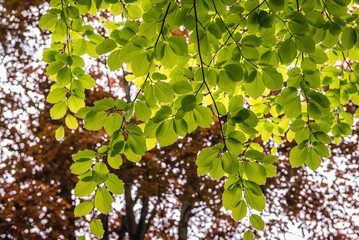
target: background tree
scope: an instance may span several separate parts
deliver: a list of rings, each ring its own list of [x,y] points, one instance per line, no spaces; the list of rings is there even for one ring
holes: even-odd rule
[[[0,224],[7,238],[27,238],[39,237],[56,239],[61,235],[70,240],[73,235],[73,225],[68,223],[75,220],[71,213],[74,203],[71,197],[65,197],[73,187],[73,180],[63,178],[63,176],[72,176],[68,170],[70,162],[69,157],[73,152],[73,148],[82,147],[94,148],[98,141],[92,133],[84,136],[82,131],[78,129],[81,133],[72,135],[67,131],[67,139],[60,145],[53,140],[54,131],[61,123],[49,124],[50,120],[47,112],[40,108],[38,112],[46,116],[33,115],[27,129],[33,129],[34,135],[24,138],[22,132],[15,134],[16,129],[8,130],[11,122],[17,123],[18,118],[7,118],[2,128],[9,135],[2,135],[2,139],[11,140],[12,144],[6,147],[6,152],[2,155],[5,165],[2,169],[4,176],[13,175],[17,180],[11,183],[3,182],[6,194],[2,196],[1,207],[7,210],[1,218],[7,221]],[[215,237],[230,238],[243,230],[222,211],[220,203],[223,179],[219,182],[208,183],[209,177],[197,177],[194,167],[194,160],[199,147],[209,141],[218,142],[220,137],[218,125],[214,125],[211,131],[205,130],[192,134],[178,143],[159,153],[147,153],[140,166],[126,161],[117,174],[125,181],[129,169],[135,178],[128,181],[136,184],[131,188],[139,194],[133,198],[144,206],[147,200],[149,209],[156,204],[159,191],[163,194],[163,200],[173,198],[174,202],[168,201],[160,207],[147,231],[147,238],[156,235],[160,237],[171,236],[178,238],[176,233],[178,225],[183,227],[177,231],[184,231],[189,219],[191,226],[200,223],[194,230],[189,229],[189,235],[198,234],[198,230],[204,227],[210,220],[202,214],[204,206],[210,208],[205,215],[212,215],[213,224],[209,230],[205,229],[203,233],[209,240]],[[296,171],[291,170],[290,166],[284,160],[276,179],[267,184],[269,191],[265,191],[267,201],[271,202],[268,212],[277,213],[282,212],[279,218],[268,225],[275,237],[280,236],[275,232],[286,231],[286,215],[290,221],[298,222],[298,218],[304,215],[301,206],[316,203],[317,209],[306,210],[302,222],[304,230],[309,228],[315,239],[327,239],[329,235],[341,239],[351,238],[357,230],[355,223],[343,229],[339,224],[337,230],[334,222],[343,219],[339,223],[350,223],[351,216],[338,213],[334,218],[335,211],[330,211],[332,204],[324,208],[313,199],[318,198],[317,192],[309,192],[298,191],[303,183],[318,184],[318,179],[314,178],[303,169]],[[330,192],[333,188],[337,190],[330,198],[322,199],[323,203],[337,196],[345,196],[346,192],[350,195],[358,186],[351,183],[343,185],[345,189],[324,185],[323,192]],[[109,225],[109,232],[114,235],[129,231],[123,229],[121,218],[115,215],[108,219]],[[26,110],[30,109],[14,94],[8,94],[2,101],[3,105],[2,110],[8,108],[11,102],[8,97],[16,98],[16,108]],[[318,222],[317,216],[319,210],[324,213],[319,222],[327,222],[326,229],[331,229],[331,232],[321,231],[325,228],[318,228],[318,233],[312,232],[309,222]],[[47,90],[49,85],[43,84],[49,80],[37,76],[37,71],[33,81]],[[289,180],[294,177],[301,180],[288,184],[290,191],[286,192],[282,177]],[[179,218],[175,215],[171,217],[168,212],[174,211],[177,206],[181,206],[183,218]],[[92,91],[88,104],[107,95],[98,89],[98,99]],[[43,202],[47,199],[51,199],[47,203],[54,211],[48,211],[40,208],[39,202]],[[294,144],[287,144],[278,149],[283,156],[288,155],[288,150]],[[192,181],[205,184],[206,188],[199,192],[200,188],[193,188]],[[341,149],[355,150],[355,145],[347,141],[342,144],[349,144]],[[152,179],[159,179],[158,184],[161,191],[153,188]],[[348,170],[343,168],[343,172],[355,173],[352,166],[347,163]],[[348,200],[348,206],[356,206],[356,201],[350,201],[350,198],[342,198]],[[188,161],[178,161],[178,156],[188,156]],[[154,169],[153,177],[149,179],[147,169]],[[133,204],[133,216],[141,216],[141,211],[137,212]],[[104,75],[99,71],[93,71],[94,78]],[[43,166],[34,175],[33,166]],[[287,194],[285,202],[279,197],[283,192]],[[175,174],[169,166],[178,168],[179,172]],[[178,151],[184,144],[189,151]],[[357,164],[354,153],[350,163]],[[125,211],[120,211],[118,215],[130,214]],[[40,102],[34,102],[33,106],[40,107]],[[43,232],[30,231],[36,227]],[[9,151],[15,155],[10,159],[8,155]],[[51,149],[52,155],[46,153],[46,149]],[[54,198],[59,199],[60,204],[56,205]],[[19,171],[26,166],[25,174]],[[18,75],[18,80],[28,79]],[[53,171],[55,166],[57,170],[61,167],[63,171]],[[328,194],[320,194],[319,198],[328,196]],[[282,201],[280,206],[275,205],[278,200]],[[183,171],[190,171],[184,178]],[[24,81],[24,87],[32,84]],[[23,68],[13,69],[20,73]],[[192,179],[183,184],[183,179]],[[166,173],[171,174],[170,178],[166,178]],[[161,166],[164,158],[166,166]],[[23,218],[25,212],[29,219]],[[21,189],[21,194],[14,194]],[[342,172],[335,173],[341,177]],[[42,195],[38,196],[40,191],[44,191]],[[49,232],[50,228],[58,230]],[[35,87],[31,91],[39,91]],[[83,224],[78,220],[78,226]],[[14,79],[8,76],[9,81]],[[47,109],[50,105],[44,104]],[[6,115],[4,110],[2,118]],[[205,137],[212,138],[207,141]],[[12,173],[10,169],[17,170]],[[115,79],[120,86],[120,81]],[[333,163],[338,162],[333,158]],[[170,186],[168,182],[174,182]],[[14,202],[19,206],[13,206]],[[7,41],[6,46],[10,49]],[[38,143],[35,147],[31,145]],[[30,93],[30,89],[25,92]],[[39,154],[39,149],[43,149]],[[63,152],[68,149],[68,153]],[[173,227],[171,223],[176,223]],[[51,131],[52,135],[47,134]],[[80,143],[85,145],[76,145]]]

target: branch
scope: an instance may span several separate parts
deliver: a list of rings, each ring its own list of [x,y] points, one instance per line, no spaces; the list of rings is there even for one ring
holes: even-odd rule
[[[209,87],[206,81],[204,71],[203,62],[200,45],[200,41],[198,29],[198,24],[199,20],[198,20],[196,4],[196,0],[194,0],[194,10],[196,22],[196,33],[198,52],[200,60],[201,69],[203,81],[202,87],[203,83],[206,87],[210,95],[213,102],[214,107],[217,113],[218,119],[219,124],[221,133],[223,140],[224,146],[227,150],[225,139],[225,138],[219,112],[217,105]]]
[[[131,235],[136,232],[136,226],[135,215],[133,209],[133,204],[134,206],[133,200],[131,194],[131,184],[124,182],[125,183],[124,186],[125,204],[126,212],[125,220],[126,228]]]
[[[148,216],[149,204],[148,205],[149,198],[147,196],[143,196],[141,202],[142,200],[142,207],[140,215],[140,219],[138,224],[137,227],[137,236],[141,238],[142,240],[142,237],[145,233],[146,232],[145,225],[147,214]]]
[[[153,208],[148,219],[146,224],[145,225],[145,232],[146,230],[146,233],[149,228],[151,223],[155,216],[157,212],[157,207],[158,207],[161,200],[161,197],[159,192],[158,197],[158,198],[156,202],[153,206]]]
[[[162,21],[162,23],[159,35],[158,36],[154,45],[153,46],[148,48],[148,49],[152,48],[156,49],[156,47],[158,43],[161,36],[164,38],[163,31],[164,26],[166,17],[167,17],[171,4],[171,2],[170,2],[167,7],[164,18],[160,21]],[[140,88],[135,97],[131,102],[134,103],[137,98],[142,90]],[[146,78],[143,84],[145,84],[147,81],[150,75],[150,72],[148,71]],[[153,61],[154,57],[154,53],[151,57],[151,61]]]

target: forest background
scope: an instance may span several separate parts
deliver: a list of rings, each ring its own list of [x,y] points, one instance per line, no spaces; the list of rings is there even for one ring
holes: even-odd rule
[[[85,232],[89,218],[75,218],[73,213],[76,203],[72,192],[78,179],[70,171],[71,155],[79,149],[97,149],[104,133],[83,131],[82,127],[74,131],[66,130],[66,138],[60,142],[55,140],[55,130],[63,123],[51,120],[49,112],[51,105],[45,101],[52,83],[45,73],[45,65],[41,59],[41,54],[47,43],[49,32],[39,28],[38,21],[48,8],[48,2],[36,0],[28,1],[9,0],[0,2],[0,198],[0,239],[76,239],[80,232]],[[213,180],[206,176],[198,176],[195,163],[197,153],[208,141],[219,142],[220,136],[217,124],[208,129],[199,128],[194,132],[170,146],[149,151],[138,165],[126,160],[116,173],[125,183],[125,195],[116,198],[116,211],[100,216],[105,228],[103,239],[236,239],[247,227],[245,222],[236,223],[222,207],[223,179]],[[358,204],[359,181],[357,141],[359,129],[355,124],[351,138],[346,138],[339,146],[331,145],[333,155],[316,172],[308,171],[303,167],[292,169],[288,160],[289,150],[294,147],[293,143],[284,142],[278,150],[281,160],[276,163],[277,176],[269,179],[263,189],[267,202],[264,214],[267,219],[265,232],[253,232],[264,239],[293,239],[294,234],[298,239],[357,239],[359,231]],[[106,59],[99,58],[87,69],[99,85],[88,92],[87,105],[106,96],[130,98],[133,93],[131,83],[125,81],[123,75],[110,74],[108,70],[101,67]],[[352,115],[357,111],[354,106],[347,106]],[[177,35],[185,35],[189,33],[179,31]],[[264,146],[266,151],[270,151],[270,146]],[[299,229],[292,234],[293,229]]]

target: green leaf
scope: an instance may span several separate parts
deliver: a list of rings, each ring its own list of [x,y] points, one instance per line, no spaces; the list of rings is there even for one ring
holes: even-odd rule
[[[39,25],[40,27],[45,29],[49,29],[55,25],[57,21],[58,17],[56,14],[51,13],[47,13],[45,14],[44,14],[41,18],[39,22]]]
[[[290,125],[290,130],[294,132],[300,131],[300,130],[304,128],[306,124],[304,120],[300,119],[297,119],[293,121],[291,127]]]
[[[117,113],[111,113],[106,119],[104,123],[104,128],[107,134],[111,136],[113,133],[121,128],[123,123],[123,119],[121,115]]]
[[[156,137],[160,145],[163,147],[163,146],[167,146],[173,144],[178,138],[178,136],[174,129],[174,123],[173,125],[174,120],[165,120],[165,121],[161,123],[161,124],[157,129],[156,133]]]
[[[304,73],[310,74],[314,74],[316,70],[316,64],[314,60],[309,57],[304,57],[306,58],[303,58],[301,63],[301,67]]]
[[[84,88],[89,89],[93,88],[96,85],[94,80],[90,75],[86,74],[85,75],[79,76],[78,75],[78,79]]]
[[[299,145],[298,145],[291,150],[289,159],[292,167],[295,168],[302,166],[304,164],[308,157],[308,146],[300,148]]]
[[[116,108],[122,110],[126,109],[127,105],[127,103],[122,99],[118,99],[117,101],[116,99],[115,106]]]
[[[102,222],[99,220],[95,219],[91,222],[90,227],[90,229],[93,234],[97,237],[101,238],[102,237],[104,233],[103,226]]]
[[[107,118],[107,113],[103,111],[94,111],[89,113],[88,113],[85,119],[85,121],[84,128],[88,130],[96,131],[102,128]]]
[[[291,103],[293,101],[294,101],[297,96],[298,89],[291,87],[289,87],[282,90],[281,94],[276,97],[276,102],[284,106]]]
[[[267,179],[269,177],[275,177],[277,175],[277,171],[275,166],[271,164],[267,164],[262,166],[265,168],[266,172]]]
[[[58,102],[66,99],[67,89],[62,87],[59,87],[52,90],[47,97],[47,101],[50,103],[56,103]]]
[[[351,134],[352,132],[352,131],[349,124],[343,122],[339,122],[338,125],[338,127],[341,133],[345,136],[347,136]]]
[[[277,158],[275,156],[271,155],[265,155],[263,159],[259,161],[262,163],[266,163],[268,164],[273,163],[277,161]]]
[[[252,214],[250,218],[250,221],[253,227],[259,230],[264,230],[264,226],[265,226],[264,222],[260,216],[255,214]]]
[[[159,81],[155,83],[154,87],[154,91],[156,96],[159,101],[163,103],[167,103],[172,102],[174,97],[174,93],[171,85],[168,83],[160,81]]]
[[[84,197],[90,195],[95,189],[97,185],[95,182],[91,181],[88,182],[80,181],[76,184],[76,186],[74,190],[75,196],[80,197]]]
[[[330,137],[325,133],[321,131],[316,131],[318,132],[314,132],[314,135],[317,140],[324,144],[330,144],[332,141]]]
[[[126,10],[130,18],[134,19],[138,19],[141,18],[142,14],[142,12],[141,8],[135,5],[128,5],[126,8]]]
[[[224,153],[221,159],[222,161],[222,169],[227,173],[232,175],[236,175],[238,172],[239,166],[239,162],[236,156],[227,152],[225,153]]]
[[[102,4],[102,0],[95,0],[96,9],[99,10],[101,9]]]
[[[107,158],[108,163],[111,167],[115,169],[119,169],[119,168],[122,164],[122,157],[120,155],[116,155],[114,156],[108,155],[108,160]]]
[[[81,38],[78,39],[73,42],[74,55],[75,54],[77,55],[80,56],[86,53],[87,45],[87,41],[85,39]]]
[[[206,128],[211,126],[213,121],[213,116],[212,112],[209,108],[199,105],[198,104],[194,110],[194,114],[195,120],[198,125],[198,126]]]
[[[320,119],[321,115],[321,111],[317,104],[313,102],[310,102],[308,105],[307,109],[309,116],[315,119]]]
[[[111,39],[106,39],[96,47],[96,52],[98,55],[102,55],[112,51],[113,50],[117,47],[117,45],[115,41]]]
[[[247,205],[245,201],[243,200],[241,200],[237,207],[235,207],[232,211],[232,216],[234,220],[238,222],[240,220],[244,218],[247,214]]]
[[[310,148],[308,152],[308,156],[306,160],[306,164],[310,169],[314,171],[320,166],[321,162],[321,158],[316,151],[312,148]]]
[[[181,56],[182,56],[188,53],[188,46],[186,42],[185,38],[178,36],[172,36],[167,39],[167,41],[175,54]]]
[[[196,100],[196,96],[192,95],[188,95],[184,97],[181,102],[181,106],[183,110],[183,111],[187,112],[193,110],[197,105]]]
[[[241,81],[243,78],[243,70],[241,66],[236,64],[229,64],[224,67],[225,71],[229,77],[232,81],[237,82]]]
[[[221,144],[219,144],[213,147],[210,147],[202,149],[198,156],[196,161],[196,165],[200,167],[207,167],[212,165],[214,160],[216,159],[218,154],[221,149],[222,151],[223,145]]]
[[[63,36],[67,35],[68,31],[68,29],[66,23],[61,19],[57,20],[57,21],[55,25],[55,32],[61,36]]]
[[[313,39],[310,36],[306,35],[296,36],[295,41],[296,45],[299,51],[306,53],[311,53],[315,52],[315,43]]]
[[[164,120],[169,116],[172,114],[172,110],[171,107],[167,106],[165,106],[157,112],[156,113],[153,119],[153,120],[154,123],[158,123]]]
[[[182,80],[182,81],[175,82],[173,85],[173,89],[176,94],[185,94],[189,93],[193,91],[193,89],[191,85],[191,84],[186,81]]]
[[[317,142],[313,143],[313,145],[315,150],[320,156],[325,157],[330,157],[330,155],[329,150],[327,146],[319,142]]]
[[[78,97],[74,94],[70,96],[68,100],[68,108],[69,108],[71,112],[76,113],[78,112],[78,110],[84,107],[85,107],[85,103],[83,99]]]
[[[151,110],[152,109],[148,107],[145,102],[141,101],[137,101],[135,104],[135,114],[138,119],[146,122],[147,121],[149,120],[152,114]]]
[[[253,159],[259,161],[261,161],[264,157],[265,156],[264,153],[258,151],[256,150],[250,149],[246,151],[244,156],[247,158]]]
[[[92,165],[94,160],[90,159],[83,158],[83,159],[77,161],[71,165],[71,172],[78,175],[82,174],[88,171]]]
[[[93,204],[92,200],[86,200],[81,203],[77,205],[74,211],[75,217],[78,217],[86,215],[90,213],[91,212],[93,208]]]
[[[263,81],[266,87],[272,90],[278,90],[282,88],[283,86],[283,77],[276,69],[271,67],[268,67],[263,69]]]
[[[221,160],[220,158],[216,158],[213,162],[212,167],[209,171],[210,176],[215,180],[217,180],[223,177],[225,173],[223,169],[222,168]]]
[[[174,129],[177,134],[178,135],[184,137],[185,137],[188,131],[188,126],[187,122],[183,119],[175,119],[174,124]]]
[[[249,180],[259,184],[265,184],[266,180],[266,172],[264,167],[259,164],[255,162],[247,162],[245,165],[245,173]]]
[[[329,108],[330,106],[330,102],[328,98],[324,95],[321,93],[313,91],[311,91],[307,93],[308,96],[313,99],[313,101],[323,108]]]
[[[264,209],[265,205],[265,199],[263,194],[262,194],[259,196],[252,192],[251,190],[247,189],[245,192],[245,198],[247,202],[248,205],[254,209],[261,212]]]
[[[101,187],[97,189],[95,196],[95,206],[100,212],[104,214],[108,214],[111,210],[111,205],[113,201],[113,199],[110,193],[104,188]]]
[[[306,18],[301,12],[297,11],[293,12],[292,13],[290,16],[291,21],[290,21],[288,26],[291,32],[297,34],[305,34],[309,32],[309,27]]]
[[[270,9],[275,12],[283,10],[284,6],[284,0],[269,0],[268,3]]]
[[[121,2],[116,2],[118,3],[113,4],[111,8],[111,12],[116,16],[121,14],[123,11],[123,6]]]
[[[218,39],[221,39],[222,37],[222,33],[220,27],[215,23],[213,22],[209,24],[208,27],[209,32]]]
[[[240,106],[244,105],[243,104],[244,100],[242,95],[236,95],[232,97],[231,97],[229,101],[228,107],[228,111],[231,112],[237,107]]]
[[[112,150],[110,155],[113,157],[118,154],[122,151],[125,143],[123,142],[125,141],[119,141],[117,142],[113,145]]]
[[[244,131],[244,127],[252,127],[252,128],[256,126],[258,122],[258,119],[254,113],[250,110],[246,109],[242,107],[238,107],[234,109],[231,115],[231,119],[234,123],[238,123],[243,124],[239,126],[242,128],[243,128],[242,130]]]
[[[113,71],[119,69],[121,67],[122,67],[123,62],[121,61],[120,56],[120,50],[115,50],[117,51],[114,51],[109,55],[108,60],[107,62],[108,66],[112,72]]]
[[[115,194],[119,194],[117,195],[123,194],[123,182],[114,174],[110,173],[108,176],[108,178],[105,182],[105,184],[109,191],[110,191]]]
[[[67,109],[67,105],[65,101],[63,101],[56,103],[50,110],[50,115],[53,120],[59,119],[65,116]]]
[[[253,61],[257,61],[259,58],[259,53],[257,48],[253,46],[249,45],[242,45],[241,50],[243,56],[248,60]]]
[[[75,129],[73,130],[77,129],[78,125],[77,119],[73,116],[71,115],[67,115],[66,119],[65,120],[66,126],[71,129]]]
[[[317,48],[314,53],[310,53],[309,56],[318,64],[322,64],[328,61],[329,59],[326,53],[321,49],[319,49]]]
[[[51,62],[48,66],[46,72],[46,74],[50,75],[54,75],[58,73],[60,69],[64,66],[64,62],[54,61],[56,62]]]
[[[310,131],[308,127],[306,125],[304,128],[300,130],[295,133],[295,141],[299,144],[309,139],[310,135]]]
[[[253,240],[253,236],[254,237],[252,232],[249,230],[248,230],[244,233],[244,237],[243,240]]]
[[[113,98],[104,98],[100,100],[94,102],[95,107],[94,108],[95,111],[103,111],[108,110],[114,107],[115,105],[115,100],[114,102]]]
[[[65,127],[61,126],[56,130],[55,135],[56,140],[57,140],[61,139],[64,135],[64,128]]]
[[[296,96],[294,99],[287,104],[285,106],[285,113],[288,118],[295,118],[300,115],[302,111],[301,110],[301,101],[299,96]]]
[[[98,156],[99,155],[95,152],[91,150],[85,149],[87,150],[79,151],[77,153],[72,155],[72,159],[75,161],[77,161],[84,158],[88,159],[92,159]]]
[[[232,131],[228,136],[226,140],[226,145],[229,151],[234,154],[239,154],[243,151],[242,146],[242,142],[243,144],[246,140],[246,139],[245,135],[242,132],[238,131]]]
[[[172,49],[168,44],[164,44],[163,47],[163,56],[161,60],[161,63],[167,68],[172,68],[177,64],[178,58],[178,57]]]
[[[166,80],[167,78],[168,77],[164,74],[157,72],[156,72],[152,74],[151,77],[153,80]]]
[[[230,78],[230,77],[227,72],[222,70],[221,72],[220,70],[219,76],[218,87],[222,90],[226,92],[231,93],[234,91],[236,84],[236,82]]]
[[[106,181],[108,177],[108,172],[109,172],[107,167],[103,162],[99,162],[94,166],[93,170],[92,175],[94,181],[99,185]]]
[[[127,159],[133,162],[139,163],[138,162],[142,159],[142,155],[138,155],[133,152],[128,143],[127,145],[126,143],[124,153]]]
[[[148,73],[151,63],[149,60],[149,56],[147,54],[143,53],[141,53],[133,58],[131,62],[131,67],[133,72],[136,77],[139,77],[144,75]]]
[[[256,73],[256,75],[253,81],[249,82],[250,83],[245,83],[244,85],[249,95],[250,96],[254,99],[256,99],[261,96],[265,89],[265,87],[262,76],[260,73]]]
[[[113,4],[115,4],[119,2],[118,0],[105,0],[105,2]]]
[[[222,201],[223,205],[226,210],[230,210],[236,207],[242,199],[242,190],[239,185],[239,184],[236,183],[226,188],[222,196]]]
[[[59,71],[57,75],[57,80],[60,86],[64,86],[68,85],[71,81],[72,79],[72,75],[70,69],[66,67],[65,67],[60,70]]]
[[[142,130],[138,127],[133,125],[127,125],[126,128],[129,132],[128,137],[128,143],[130,148],[135,154],[140,155],[144,155],[147,150],[146,145],[146,141],[144,137],[143,136]],[[137,127],[136,128],[130,129],[129,126],[133,127]]]
[[[350,27],[346,27],[348,28],[345,28],[343,32],[342,31],[341,39],[343,46],[348,50],[350,50],[355,44],[357,40],[357,34],[354,28]]]
[[[291,39],[287,39],[287,40],[283,42],[283,43],[279,48],[278,52],[280,59],[281,63],[284,64],[288,65],[291,64],[296,57],[297,55],[297,48],[293,40]]]

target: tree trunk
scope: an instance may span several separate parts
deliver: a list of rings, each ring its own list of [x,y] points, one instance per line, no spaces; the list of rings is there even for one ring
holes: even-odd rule
[[[104,214],[102,214],[101,221],[103,225],[104,229],[104,234],[102,238],[102,240],[109,240],[109,236],[108,221],[108,215]]]
[[[193,207],[191,204],[184,202],[182,205],[181,209],[181,213],[180,220],[178,228],[178,234],[179,240],[187,240],[188,228],[188,226],[189,220],[192,214],[191,215],[191,211]]]
[[[71,189],[72,191],[73,187],[71,186],[62,186],[62,189],[61,193],[63,194],[63,198],[71,204],[71,208],[67,210],[73,213],[75,208],[75,203],[72,199]],[[74,217],[70,217],[69,220],[69,231],[67,231],[66,238],[70,240],[74,240],[76,239],[75,232],[76,227],[75,224],[75,219]]]

